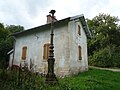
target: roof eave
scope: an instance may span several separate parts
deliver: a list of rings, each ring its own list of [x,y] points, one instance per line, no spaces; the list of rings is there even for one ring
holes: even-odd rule
[[[92,36],[88,26],[85,20],[84,15],[80,17],[79,20],[81,21],[83,28],[85,31],[87,38],[92,38]]]

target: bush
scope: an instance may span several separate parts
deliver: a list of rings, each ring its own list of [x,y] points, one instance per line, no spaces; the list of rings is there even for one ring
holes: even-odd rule
[[[120,48],[118,47],[116,48],[115,46],[109,47],[111,46],[108,46],[104,48],[99,50],[99,51],[94,52],[93,56],[89,56],[89,65],[97,66],[102,67],[120,67]]]
[[[115,67],[119,67],[120,69],[120,47],[118,47],[113,50],[111,61],[112,60],[114,68]]]

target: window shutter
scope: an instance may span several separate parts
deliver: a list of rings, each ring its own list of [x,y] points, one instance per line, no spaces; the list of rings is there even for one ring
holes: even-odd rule
[[[78,34],[81,35],[81,28],[79,24],[78,27]]]
[[[82,51],[81,46],[78,46],[79,52],[79,60],[82,60]]]
[[[49,48],[50,44],[48,43],[49,44],[44,44],[44,45],[43,49],[44,47],[43,55],[43,59],[46,60],[48,59],[49,55]]]
[[[44,46],[43,57],[44,60],[46,57],[46,43]]]
[[[27,47],[26,46],[22,48],[22,59],[25,60],[26,59]]]

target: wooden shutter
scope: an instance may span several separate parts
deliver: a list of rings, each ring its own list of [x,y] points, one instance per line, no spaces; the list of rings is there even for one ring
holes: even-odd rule
[[[22,60],[25,60],[26,59],[27,47],[26,46],[22,48]]]
[[[82,51],[81,46],[78,46],[79,54],[79,60],[82,60]]]
[[[44,48],[43,55],[43,59],[47,58],[46,57],[46,44],[44,44],[43,50]]]
[[[78,34],[81,35],[81,28],[79,24],[78,27]]]
[[[49,48],[50,44],[47,44],[47,53],[46,51],[47,55],[46,56],[48,60],[49,54]]]
[[[48,43],[49,44],[44,44],[44,45],[43,49],[44,47],[43,55],[43,59],[46,60],[48,59],[49,55],[49,48],[50,44]]]

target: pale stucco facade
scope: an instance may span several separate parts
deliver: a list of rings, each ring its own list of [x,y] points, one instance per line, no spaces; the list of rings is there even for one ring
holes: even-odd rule
[[[55,62],[54,66],[55,74],[58,76],[63,76],[76,74],[80,72],[88,70],[88,66],[87,47],[87,36],[90,36],[90,33],[86,23],[83,15],[81,15],[77,16],[68,18],[58,21],[54,24],[54,52]],[[49,43],[50,43],[50,24],[46,24],[46,25],[41,26],[31,29],[15,34],[14,33],[15,39],[15,44],[14,51],[11,57],[13,57],[14,58],[10,58],[10,62],[13,62],[12,64],[14,65],[18,65],[19,66],[23,61],[21,57],[22,55],[22,49],[25,45],[27,47],[26,60],[25,60],[28,64],[29,67],[31,59],[34,64],[35,68],[34,69],[35,71],[40,72],[46,74],[47,72],[47,60],[44,60],[43,57],[43,48],[44,44]],[[79,60],[79,53],[78,46],[81,46],[82,58],[82,60]],[[81,29],[81,35],[78,34],[78,25],[80,25]],[[10,64],[11,67],[11,63]]]

